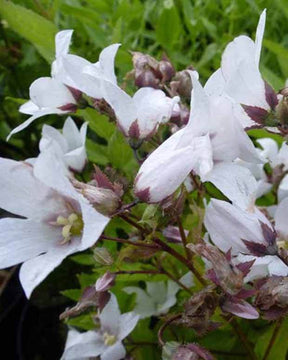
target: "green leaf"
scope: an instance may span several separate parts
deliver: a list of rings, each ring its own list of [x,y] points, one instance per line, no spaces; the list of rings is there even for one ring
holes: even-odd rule
[[[84,265],[90,265],[90,266],[95,264],[95,262],[92,254],[78,254],[70,257],[71,260],[79,264]]]
[[[98,135],[103,138],[107,140],[109,140],[112,134],[114,133],[116,126],[114,123],[110,122],[109,121],[107,117],[103,115],[101,115],[95,110],[91,108],[87,108],[87,109],[78,111],[79,115],[83,117],[85,121],[89,122],[89,127]]]
[[[95,324],[93,320],[93,314],[89,313],[91,314],[86,314],[75,317],[77,318],[72,318],[67,321],[67,324],[71,326],[75,326],[80,328],[84,330],[94,330],[95,328]]]
[[[132,168],[137,164],[134,158],[132,150],[128,144],[127,144],[126,140],[123,135],[117,130],[115,130],[108,143],[108,157],[111,164],[116,168],[125,172],[130,172]]]
[[[107,152],[107,146],[101,145],[89,139],[87,139],[86,142],[86,146],[87,154],[89,161],[90,161],[98,165],[105,165],[108,163]]]
[[[283,46],[275,42],[265,39],[263,41],[263,45],[277,56],[279,64],[284,75],[286,78],[288,75],[288,49],[287,49]]]
[[[288,348],[287,336],[288,330],[288,319],[285,319],[282,324],[279,331],[278,331],[276,339],[271,349],[267,360],[285,360]],[[273,333],[275,328],[275,324],[274,324],[270,326],[269,325],[269,329],[265,331],[262,335],[258,336],[255,348],[255,352],[261,360],[264,355]]]
[[[181,23],[179,15],[173,0],[165,0],[163,4],[164,8],[162,11],[155,28],[156,34],[156,40],[165,48],[172,48],[175,43],[179,43],[179,37],[181,30]]]
[[[61,291],[61,294],[68,298],[77,302],[78,302],[79,298],[80,299],[82,292],[80,289],[69,289]]]
[[[57,27],[53,23],[29,9],[5,0],[0,0],[0,16],[7,21],[11,29],[16,32],[34,45],[42,56],[49,62],[53,62],[55,51],[54,38],[57,31]]]

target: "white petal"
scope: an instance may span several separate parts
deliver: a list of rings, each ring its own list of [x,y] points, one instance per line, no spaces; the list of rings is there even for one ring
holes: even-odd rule
[[[137,118],[137,109],[135,106],[132,98],[118,86],[113,84],[110,82],[105,81],[103,84],[105,92],[105,99],[115,112],[117,119],[118,124],[121,129],[127,137],[131,125]]]
[[[119,360],[124,358],[126,354],[126,352],[125,348],[121,342],[117,342],[117,343],[109,347],[101,354],[101,360]]]
[[[68,104],[75,104],[76,102],[72,94],[65,85],[55,79],[47,77],[43,77],[36,80],[31,84],[30,89],[30,97],[33,102],[40,108],[51,108],[55,109]]]
[[[39,107],[30,100],[20,106],[19,111],[20,112],[25,114],[32,115],[36,112],[39,111]]]
[[[105,332],[106,331],[111,334],[115,335],[117,337],[119,332],[120,320],[120,312],[116,296],[112,293],[110,293],[111,295],[110,299],[106,305],[103,309],[99,316],[101,326],[101,330]]]
[[[39,148],[41,152],[45,151],[45,148],[46,150],[48,146],[51,146],[51,143],[54,142],[58,145],[58,152],[59,150],[61,154],[67,152],[68,148],[67,144],[64,137],[63,136],[58,130],[51,126],[44,124],[43,128],[42,129],[42,137],[39,144]]]
[[[268,270],[271,277],[273,275],[278,276],[287,276],[288,274],[288,266],[278,258],[276,256],[272,256],[273,260],[268,264]]]
[[[49,109],[45,109],[37,111],[36,113],[21,124],[12,130],[8,136],[7,137],[7,142],[11,137],[12,135],[17,133],[21,131],[27,127],[35,120],[40,117],[51,114],[62,114],[66,112],[55,108],[51,108]]]
[[[65,55],[68,53],[70,45],[73,32],[73,30],[64,30],[59,32],[58,32],[55,37],[55,38],[56,58],[60,56]]]
[[[225,89],[225,81],[223,77],[221,68],[220,68],[214,72],[207,81],[204,87],[204,89],[207,95],[210,96],[220,96],[224,93]]]
[[[81,243],[81,250],[85,250],[95,244],[95,243],[99,238],[106,226],[110,220],[110,218],[101,214],[96,210],[92,206],[83,196],[79,194],[79,198],[84,226]]]
[[[139,319],[139,315],[135,314],[135,312],[127,312],[129,313],[125,313],[120,316],[119,330],[118,337],[119,340],[122,340],[128,336],[134,329]]]
[[[101,83],[101,79],[94,78],[86,74],[86,69],[93,66],[90,62],[83,58],[75,55],[69,54],[62,58],[62,62],[63,68],[61,81],[68,85],[78,89],[89,96],[96,98],[103,98],[103,92]]]
[[[8,159],[0,158],[0,208],[15,214],[33,219],[45,219],[56,213],[62,213],[64,206],[64,200],[55,192],[37,179],[34,175],[32,166],[23,162],[19,162]]]
[[[133,100],[135,107],[137,110],[137,116],[138,124],[140,132],[140,137],[144,138],[150,134],[154,130],[157,125],[161,123],[166,122],[170,119],[172,112],[173,108],[179,97],[171,98],[167,97],[163,91],[154,89],[149,87],[145,87],[140,89],[133,95]]]
[[[256,208],[254,208],[254,212],[243,211],[243,210],[224,201],[212,199],[208,207],[207,206],[204,222],[205,226],[213,242],[217,246],[223,251],[227,252],[232,247],[232,254],[238,255],[240,253],[249,254],[249,252],[242,240],[242,239],[255,242],[256,243],[264,243],[265,241],[261,228],[260,221],[271,227],[271,225],[266,217]]]
[[[61,360],[89,360],[89,358],[98,356],[105,351],[106,347],[103,342],[102,337],[94,331],[89,331],[82,333],[79,332],[74,329],[69,330],[67,338],[63,355],[62,354]]]
[[[248,209],[253,207],[256,196],[257,183],[254,177],[248,169],[238,165],[231,163],[221,163],[214,166],[212,170],[203,180],[212,182],[221,192],[231,200],[233,204],[238,206],[244,210]]]
[[[258,66],[259,66],[260,57],[263,38],[265,28],[266,16],[266,9],[264,9],[260,16],[256,32],[255,47],[255,61]]]
[[[82,146],[83,144],[80,134],[80,133],[75,123],[71,117],[68,117],[65,122],[63,128],[63,135],[68,145],[68,150],[73,150],[77,148]]]
[[[45,252],[54,246],[55,242],[58,240],[60,233],[58,229],[48,225],[30,220],[26,220],[11,218],[5,218],[0,220],[1,231],[0,236],[0,269],[5,268],[20,263],[36,256],[43,252]]]
[[[265,160],[267,162],[271,162],[272,167],[276,166],[277,165],[276,160],[276,158],[278,154],[279,149],[276,141],[270,138],[260,138],[262,139],[258,139],[257,141],[261,146],[263,150],[260,151],[261,155]]]
[[[117,84],[117,79],[115,75],[114,65],[115,57],[119,47],[121,44],[117,43],[108,46],[102,50],[99,56],[99,63],[103,76],[105,79],[110,81],[115,84]]]
[[[288,175],[285,175],[280,184],[278,188],[278,193],[277,191],[278,198],[278,202],[282,201],[284,199],[288,196]]]
[[[165,282],[164,281],[158,282],[160,281],[156,282],[146,282],[146,286],[147,292],[154,301],[155,302],[158,304],[163,304],[161,303],[165,302],[167,295],[167,287]]]
[[[79,239],[74,239],[71,243],[63,245],[57,244],[46,253],[38,256],[27,261],[22,265],[20,271],[19,275],[20,281],[25,293],[27,298],[30,298],[32,292],[56,267],[60,265],[63,260],[69,255],[77,251],[79,246]],[[60,241],[61,239],[61,233],[60,235]],[[39,238],[39,232],[38,235]]]
[[[64,159],[67,166],[75,171],[81,172],[85,166],[86,162],[87,159],[85,146],[82,146],[69,152],[64,155]]]
[[[146,293],[143,289],[131,286],[132,287],[126,287],[122,290],[129,294],[135,293],[136,295],[136,304],[133,310],[136,314],[139,314],[142,319],[156,314],[157,312],[156,305],[152,298]]]
[[[287,219],[288,209],[288,199],[287,197],[281,201],[276,210],[275,217],[274,215],[275,223],[275,227],[278,232],[280,236],[288,240],[288,223]]]

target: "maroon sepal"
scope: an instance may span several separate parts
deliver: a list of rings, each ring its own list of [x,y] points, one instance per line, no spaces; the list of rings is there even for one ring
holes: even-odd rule
[[[148,186],[146,189],[138,191],[139,192],[135,192],[135,194],[139,199],[140,200],[143,202],[145,202],[149,203],[150,199],[150,189]]]
[[[268,111],[262,108],[255,106],[251,106],[242,104],[241,103],[242,107],[250,118],[258,124],[263,125],[264,127],[265,121],[269,113],[268,112]]]
[[[263,316],[262,316],[265,320],[272,321],[276,320],[287,315],[288,311],[288,308],[282,308],[275,306],[273,307],[272,307],[268,310],[264,312]]]
[[[64,105],[57,108],[63,111],[69,112],[73,113],[77,111],[77,105],[72,103],[71,103]]]
[[[82,95],[82,92],[79,90],[70,86],[68,86],[66,85],[69,90],[77,103],[80,99]]]
[[[249,251],[251,255],[257,256],[258,257],[262,257],[268,255],[267,250],[267,246],[266,246],[262,244],[253,242],[254,241],[250,241],[243,239],[242,240]]]
[[[257,259],[253,259],[253,260],[242,263],[237,264],[236,267],[243,273],[244,277],[247,276],[247,275],[250,271],[252,266],[256,260]]]
[[[276,240],[277,234],[275,230],[270,227],[266,224],[260,221],[262,232],[263,235],[268,246],[273,246],[276,244]]]
[[[108,178],[100,169],[100,168],[95,165],[94,166],[94,172],[93,177],[94,179],[97,183],[98,187],[99,187],[112,190],[113,191],[114,191],[114,187],[110,180]]]
[[[254,296],[257,292],[257,290],[255,289],[243,289],[245,288],[242,289],[234,296],[240,299],[244,299]]]
[[[131,125],[128,131],[128,135],[130,138],[134,138],[139,139],[140,135],[140,131],[139,127],[138,122],[136,119]]]
[[[221,286],[221,284],[217,276],[215,271],[213,270],[215,269],[208,269],[206,273],[206,277],[216,285],[219,286]]]
[[[265,97],[267,102],[273,111],[275,109],[278,104],[278,100],[277,95],[271,86],[265,81]]]

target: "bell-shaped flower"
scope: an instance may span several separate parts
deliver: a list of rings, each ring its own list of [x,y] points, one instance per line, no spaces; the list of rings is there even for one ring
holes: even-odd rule
[[[199,175],[202,181],[211,181],[225,193],[227,182],[227,176],[234,176],[234,180],[229,182],[237,186],[237,179],[242,172],[242,178],[249,177],[252,183],[256,181],[249,172],[231,162],[237,158],[249,161],[260,161],[253,144],[233,114],[233,103],[226,97],[209,97],[205,92],[197,79],[192,75],[193,86],[190,117],[187,126],[174,134],[158,147],[144,162],[140,168],[135,181],[135,193],[141,200],[152,203],[161,201],[173,193],[181,184],[192,170]],[[234,194],[230,187],[229,193]],[[220,180],[226,178],[225,183]]]
[[[56,52],[56,58],[52,65],[52,76],[68,86],[77,89],[91,97],[98,99],[104,98],[102,83],[103,80],[116,84],[117,81],[114,69],[114,60],[120,44],[113,44],[103,49],[99,56],[99,61],[92,63],[81,57],[73,54],[69,54],[69,49],[73,30],[65,30],[57,33],[55,38]]]
[[[151,317],[152,315],[156,316],[167,313],[170,308],[176,304],[177,300],[176,295],[181,288],[178,284],[173,281],[169,281],[165,282],[163,281],[159,282],[146,282],[146,291],[138,287],[132,286],[126,287],[122,290],[129,294],[136,293],[136,305],[133,311],[141,316],[139,318],[144,318]],[[192,286],[192,278],[190,273],[186,273],[180,280],[185,286],[190,287]]]
[[[79,131],[72,117],[68,117],[65,122],[63,128],[62,133],[53,127],[48,125],[44,125],[42,131],[42,137],[39,144],[40,152],[47,150],[47,148],[52,148],[56,152],[59,157],[63,159],[67,167],[75,171],[81,172],[86,164],[87,158],[85,147],[86,136],[87,128],[88,123],[83,123]]]
[[[121,341],[128,336],[134,329],[139,319],[139,316],[132,312],[121,314],[119,308],[115,295],[111,293],[111,298],[100,314],[99,316],[100,324],[100,328],[94,331],[92,330],[81,333],[74,329],[69,330],[64,352],[60,360],[88,360],[100,356],[100,360],[119,360],[124,358],[126,354],[126,350]]]
[[[0,219],[0,269],[23,263],[20,270],[20,281],[28,298],[31,294],[34,288],[45,279],[50,272],[61,263],[64,258],[73,253],[84,250],[90,247],[97,241],[110,219],[96,211],[83,196],[76,191],[69,180],[65,175],[65,166],[57,160],[54,152],[46,151],[40,154],[34,166],[24,162],[19,162],[8,159],[0,158],[1,171],[0,176],[0,208],[20,217],[9,217]]]
[[[159,125],[168,121],[172,115],[175,115],[175,111],[178,111],[177,104],[180,101],[178,96],[171,98],[165,95],[164,91],[148,87],[141,88],[131,97],[116,84],[110,81],[102,81],[104,93],[104,98],[114,111],[118,126],[125,136],[135,139],[144,139],[153,135],[157,130]],[[96,97],[95,94],[89,93],[90,96]],[[100,78],[96,76],[92,77],[96,80]],[[90,71],[91,77],[93,73]]]
[[[19,111],[25,114],[31,115],[28,119],[11,131],[7,139],[8,139],[14,134],[19,132],[28,126],[36,119],[45,115],[54,114],[62,115],[70,112],[74,112],[77,108],[77,96],[76,92],[66,86],[55,78],[45,77],[41,77],[32,83],[29,89],[30,97],[29,101],[20,106]]]
[[[231,250],[231,254],[236,257],[238,262],[245,262],[255,260],[247,279],[252,279],[258,277],[264,277],[267,275],[288,275],[288,267],[278,256],[277,235],[273,227],[267,218],[255,206],[248,211],[224,201],[212,199],[206,211],[204,223],[212,241],[218,248],[225,252]],[[279,233],[279,229],[286,231],[286,226],[283,220],[287,205],[275,218],[275,228]]]
[[[257,28],[255,42],[249,37],[243,35],[235,38],[232,42],[228,44],[222,56],[221,67],[210,78],[204,87],[209,94],[221,94],[225,93],[231,97],[235,102],[235,112],[244,127],[249,127],[257,125],[262,125],[275,126],[274,116],[270,111],[274,111],[278,103],[278,98],[274,91],[262,78],[259,68],[259,63],[266,18],[266,9],[261,14]]]

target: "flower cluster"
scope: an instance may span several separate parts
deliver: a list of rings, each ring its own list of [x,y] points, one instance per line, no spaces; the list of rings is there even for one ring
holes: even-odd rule
[[[93,322],[90,330],[70,329],[62,359],[90,359],[99,356],[103,360],[123,360],[129,347],[132,356],[137,344],[132,335],[151,317],[157,319],[158,341],[163,347],[163,359],[213,359],[212,353],[193,342],[208,332],[216,331],[226,324],[233,326],[234,318],[279,320],[288,312],[287,282],[288,270],[287,242],[288,238],[288,148],[286,143],[287,129],[287,91],[276,92],[262,77],[259,66],[266,15],[265,9],[260,17],[255,40],[247,36],[238,36],[225,48],[220,67],[202,87],[197,70],[185,69],[177,72],[166,55],[160,60],[138,52],[132,53],[134,70],[129,74],[135,82],[125,88],[117,83],[113,61],[121,44],[112,44],[104,49],[95,63],[68,52],[73,30],[60,31],[56,36],[56,53],[50,76],[37,79],[30,85],[30,98],[18,111],[31,116],[12,131],[9,137],[23,130],[39,117],[51,114],[75,116],[77,123],[69,116],[65,121],[62,132],[49,125],[43,125],[38,157],[19,161],[0,158],[0,207],[9,213],[0,220],[0,267],[5,268],[21,263],[20,280],[27,297],[68,256],[81,251],[92,260],[96,277],[90,287],[80,289],[83,293],[76,306],[66,310],[60,317],[70,319],[88,311]],[[116,126],[135,157],[129,176],[112,166],[103,167],[88,161],[85,147],[87,127],[94,124],[84,122],[79,130],[77,122],[86,109],[107,117],[109,126]],[[168,326],[186,327],[193,331],[186,341],[165,343],[164,332]],[[264,130],[265,137],[251,138],[251,128]],[[118,222],[121,231],[109,232],[109,224]],[[134,311],[121,314],[119,307]],[[119,245],[112,250],[109,246],[112,242]],[[263,200],[269,196],[269,207]],[[139,88],[131,95],[130,89]]]

